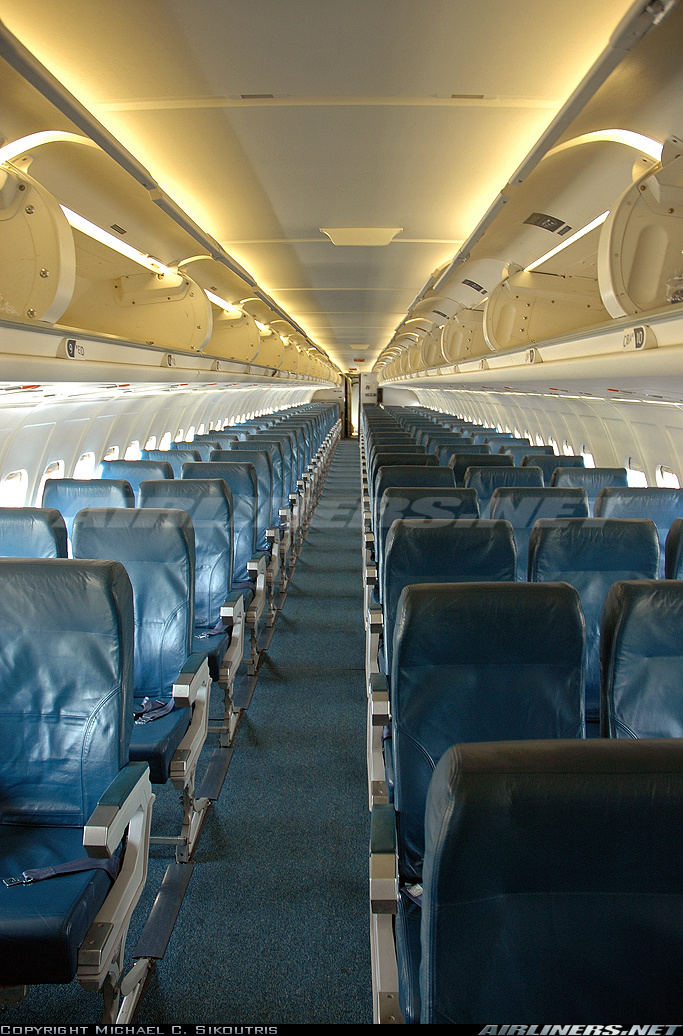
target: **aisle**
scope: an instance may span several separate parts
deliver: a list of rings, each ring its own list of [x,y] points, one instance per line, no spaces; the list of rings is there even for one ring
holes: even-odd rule
[[[360,539],[359,455],[357,441],[341,441],[332,464],[268,652],[262,665],[252,703],[237,733],[235,752],[221,797],[206,826],[197,856],[192,884],[168,952],[142,1006],[139,1021],[242,1023],[371,1023],[367,866],[369,821],[365,769],[365,706]],[[192,935],[185,947],[181,946],[184,924]],[[189,915],[202,911],[200,924]],[[173,986],[183,981],[183,994]]]

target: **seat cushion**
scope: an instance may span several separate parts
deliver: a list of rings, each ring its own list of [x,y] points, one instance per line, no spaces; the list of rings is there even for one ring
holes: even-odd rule
[[[18,885],[8,888],[0,881],[0,982],[4,985],[69,983],[76,974],[78,949],[111,887],[111,880],[104,870],[92,870],[53,878],[28,885]],[[61,864],[84,856],[82,828],[31,827],[20,825],[1,825],[0,830],[0,878],[18,876],[25,870]]]
[[[193,638],[193,653],[206,654],[209,666],[210,675],[212,680],[218,680],[221,662],[230,644],[231,635],[229,631],[220,632],[219,630],[195,627]]]
[[[130,745],[130,761],[148,762],[150,769],[150,778],[153,783],[160,784],[168,781],[170,762],[189,725],[192,711],[187,708],[174,708],[172,711],[148,723],[134,725]],[[136,706],[140,703],[136,698]]]

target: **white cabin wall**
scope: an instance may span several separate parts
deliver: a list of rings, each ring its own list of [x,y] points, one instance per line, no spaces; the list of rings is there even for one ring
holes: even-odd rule
[[[42,475],[49,464],[60,460],[64,462],[64,477],[71,477],[77,462],[84,453],[93,452],[97,465],[111,446],[118,446],[121,458],[130,443],[137,440],[142,448],[150,436],[156,436],[157,445],[167,430],[174,439],[181,428],[186,436],[190,427],[239,419],[252,413],[263,413],[308,402],[315,390],[312,386],[293,389],[265,389],[261,386],[239,386],[228,390],[200,391],[165,390],[142,395],[138,393],[104,396],[93,399],[67,399],[43,401],[23,406],[0,406],[0,482],[11,472],[24,469],[28,472],[27,506],[40,504],[37,495]]]
[[[420,405],[455,414],[459,414],[484,423],[516,429],[523,435],[527,429],[533,436],[540,435],[546,444],[552,438],[557,442],[561,454],[566,439],[576,454],[586,445],[593,455],[596,466],[628,466],[629,458],[644,470],[649,484],[655,487],[657,466],[664,465],[676,473],[683,487],[683,406],[679,404],[582,398],[577,397],[413,388],[405,394],[405,405]],[[394,390],[388,403],[401,404],[400,390]]]

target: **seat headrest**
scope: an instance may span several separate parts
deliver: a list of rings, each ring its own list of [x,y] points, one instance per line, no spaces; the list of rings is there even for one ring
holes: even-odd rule
[[[633,1017],[655,1010],[675,1012],[681,989],[671,974],[670,961],[679,956],[681,915],[680,818],[683,807],[683,743],[673,739],[644,742],[594,740],[511,742],[454,745],[443,755],[433,774],[426,807],[422,910],[421,1023],[475,1023],[486,1017],[516,1016],[526,1023],[546,1015],[572,1021],[617,1014]],[[557,984],[557,973],[573,977]]]
[[[510,521],[514,527],[530,527],[541,517],[589,517],[589,508],[587,494],[584,488],[569,489],[546,487],[504,487],[495,489],[491,497],[490,514],[492,518],[504,518]]]
[[[67,532],[64,520],[60,512],[56,508],[10,507],[0,507],[0,556],[5,557],[61,558],[67,558]]]

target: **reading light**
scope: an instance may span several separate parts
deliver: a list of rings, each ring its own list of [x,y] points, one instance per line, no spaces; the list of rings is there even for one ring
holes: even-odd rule
[[[532,271],[557,254],[567,247],[580,239],[597,227],[603,224],[609,215],[608,209],[570,237],[563,241],[557,246],[543,255],[525,268],[523,272],[528,272]]]
[[[59,205],[72,228],[101,243],[156,274],[169,274],[175,272],[158,260],[138,250],[117,238],[64,205]]]

